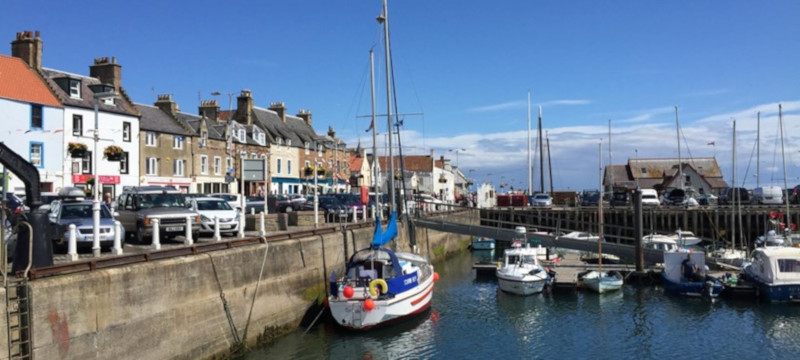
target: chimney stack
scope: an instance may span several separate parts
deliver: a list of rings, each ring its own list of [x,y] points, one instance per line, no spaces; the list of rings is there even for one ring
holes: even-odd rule
[[[312,125],[312,115],[310,110],[307,110],[301,109],[296,116],[304,120],[304,121],[310,128]]]
[[[253,99],[251,95],[251,91],[247,89],[243,89],[237,99],[237,107],[235,117],[237,121],[246,125],[252,125]]]
[[[286,123],[286,107],[284,102],[272,102],[270,105],[269,110],[275,111],[280,118],[282,122]]]
[[[15,40],[11,42],[12,48],[12,56],[22,59],[26,63],[33,69],[41,69],[41,65],[43,45],[43,41],[41,40],[39,31],[38,30],[34,33],[30,31],[17,32]]]
[[[94,64],[90,66],[90,76],[99,79],[101,83],[112,85],[117,93],[120,91],[121,81],[121,66],[116,63],[116,58],[112,57],[110,61],[108,57],[103,57],[94,59]]]
[[[219,118],[220,109],[218,105],[217,100],[202,100],[198,112],[200,116],[203,116],[211,120],[217,121]]]
[[[171,94],[159,94],[157,100],[154,105],[164,112],[174,117],[175,117],[180,110],[178,104],[173,101]]]
[[[328,135],[330,137],[333,139],[335,139],[335,132],[332,127],[333,126],[329,126]]]

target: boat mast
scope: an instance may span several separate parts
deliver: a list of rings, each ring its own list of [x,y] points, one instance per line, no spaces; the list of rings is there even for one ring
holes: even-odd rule
[[[779,122],[781,138],[782,157],[783,167],[784,186],[785,192],[784,196],[786,207],[786,227],[784,231],[785,233],[785,239],[791,241],[791,222],[789,202],[788,191],[787,176],[785,158],[784,138],[784,134],[782,116],[782,104],[779,104]]]
[[[550,196],[553,196],[554,192],[553,186],[552,171],[551,156],[549,142],[549,136],[547,130],[545,133],[546,144],[547,148],[548,166],[549,178],[550,192]]]
[[[598,202],[598,272],[598,276],[601,277],[602,267],[602,247],[603,231],[604,223],[603,208],[602,203],[603,193],[602,180],[600,182],[600,199]],[[598,156],[599,168],[598,170],[599,174],[602,174],[603,169],[602,164],[602,139],[600,139],[598,146]],[[602,175],[598,177],[602,179]]]
[[[735,183],[736,175],[736,122],[734,119],[733,124],[733,135],[732,158],[732,181],[730,189],[733,193],[728,194],[728,197],[733,199],[735,205],[737,202],[736,195],[739,193],[736,189]],[[736,207],[734,207],[731,212],[731,227],[732,231],[731,236],[731,240],[733,248],[736,249]]]
[[[381,210],[380,200],[378,189],[378,173],[379,159],[377,149],[376,109],[375,91],[374,68],[374,54],[371,49],[369,53],[370,61],[370,69],[371,91],[372,127],[373,153],[373,164],[372,168],[374,196],[375,208],[373,216],[376,218],[380,218]]]
[[[608,155],[609,159],[608,164],[608,171],[610,178],[610,184],[609,182],[610,190],[610,194],[613,194],[614,186],[614,175],[611,167],[613,163],[612,163],[611,140],[611,121],[609,118],[608,123],[608,143],[609,141],[608,150]],[[601,202],[602,200],[602,189],[601,191]],[[601,185],[601,190],[602,188],[602,182]]]
[[[528,185],[527,190],[529,195],[533,195],[532,182],[532,169],[531,146],[531,119],[530,96],[530,91],[528,91],[527,96],[527,151]]]
[[[538,138],[539,146],[540,168],[540,192],[544,194],[544,181],[543,152],[542,129],[542,110],[540,105],[538,108]]]
[[[681,154],[680,133],[680,128],[678,118],[678,108],[679,107],[675,106],[675,113],[676,129],[678,144],[678,159],[679,181],[680,189],[683,190],[684,186],[684,182],[682,168]]]
[[[756,154],[757,159],[756,174],[756,188],[760,187],[760,110],[757,114],[757,139],[756,148],[757,156]]]
[[[387,0],[383,0],[383,14],[378,17],[377,21],[383,24],[384,30],[384,40],[386,75],[387,86],[386,87],[387,109],[387,121],[388,143],[388,154],[390,173],[389,178],[389,182],[391,206],[390,207],[391,211],[395,211],[396,206],[394,176],[395,175],[392,145],[392,128],[391,83],[390,62],[388,10]]]

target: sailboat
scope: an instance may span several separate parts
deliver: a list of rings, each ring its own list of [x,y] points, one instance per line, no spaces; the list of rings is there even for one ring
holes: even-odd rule
[[[739,192],[735,190],[734,197],[735,211],[731,211],[731,246],[714,249],[709,254],[715,261],[735,266],[742,266],[747,256],[746,251],[737,248],[736,233],[737,215],[741,215],[741,201],[738,200]],[[733,133],[732,148],[732,182],[731,187],[736,189],[736,122],[734,119],[732,126]],[[741,218],[738,222],[741,224]],[[743,244],[742,248],[746,247]]]
[[[376,215],[376,226],[372,241],[369,247],[356,251],[347,262],[344,277],[336,279],[335,271],[331,276],[331,284],[328,305],[332,315],[337,324],[352,330],[364,330],[397,322],[421,313],[430,307],[433,295],[434,283],[438,280],[438,276],[429,260],[415,253],[395,251],[386,247],[398,234],[397,213],[393,210],[385,230],[381,227],[381,217]],[[388,13],[386,0],[383,1],[383,13],[378,19],[384,26],[385,38],[387,75],[389,70]],[[373,140],[375,140],[374,73],[372,63],[373,56],[370,51],[370,65],[372,84],[372,120]],[[388,102],[388,133],[391,134],[391,101]],[[391,99],[391,78],[387,76],[387,100]],[[394,194],[394,183],[390,180],[390,192]],[[392,157],[392,149],[390,140],[389,153],[390,164]],[[376,145],[373,141],[374,156],[377,162]],[[377,177],[374,177],[376,193],[377,204]],[[390,208],[395,207],[393,200]],[[395,173],[392,165],[391,174]]]
[[[602,249],[603,229],[604,222],[603,213],[602,201],[598,201],[598,265],[597,270],[593,270],[580,274],[579,277],[585,287],[597,293],[604,293],[619,290],[623,285],[623,279],[620,273],[615,271],[603,271],[602,267],[603,261]],[[599,154],[600,172],[602,175],[602,141],[599,145]],[[601,194],[602,196],[602,183],[600,183]]]

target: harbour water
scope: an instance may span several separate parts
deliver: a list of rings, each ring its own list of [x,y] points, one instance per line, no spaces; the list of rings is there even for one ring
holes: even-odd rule
[[[419,359],[423,358],[446,359],[540,358],[651,359],[668,357],[753,358],[800,358],[800,306],[789,304],[768,304],[752,301],[720,299],[713,302],[669,296],[659,287],[637,287],[626,285],[621,292],[601,295],[586,292],[546,294],[522,297],[499,292],[495,278],[476,277],[470,266],[484,254],[465,253],[437,265],[440,279],[436,286],[432,309],[409,322],[362,333],[347,332],[330,323],[318,325],[306,335],[300,330],[251,352],[246,359],[278,358],[283,359]]]

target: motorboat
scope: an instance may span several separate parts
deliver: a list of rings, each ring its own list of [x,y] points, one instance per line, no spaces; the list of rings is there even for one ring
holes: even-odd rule
[[[473,250],[491,250],[495,249],[495,240],[491,238],[481,237],[477,237],[472,241],[471,248]]]
[[[599,293],[603,293],[615,291],[621,289],[624,283],[623,277],[619,272],[615,271],[591,270],[578,275],[579,278],[585,287],[594,292]]]
[[[573,231],[559,236],[558,235],[557,240],[562,238],[567,239],[582,240],[594,242],[598,242],[599,236],[590,232],[578,231]]]
[[[525,241],[514,240],[510,248],[506,249],[504,253],[503,261],[499,266],[496,271],[499,287],[502,291],[519,295],[530,295],[542,292],[553,280],[555,273],[551,277],[551,271],[542,266],[539,261],[537,248],[533,248]],[[525,231],[525,227],[517,227],[517,235],[524,235]]]
[[[397,233],[396,214],[392,213],[387,230],[382,231],[379,217],[376,222],[376,230],[370,247],[359,250],[351,256],[346,265],[345,275],[338,280],[334,272],[331,276],[331,293],[328,298],[328,305],[331,313],[337,324],[352,330],[364,330],[396,322],[420,313],[429,308],[432,300],[434,283],[438,278],[433,266],[427,259],[417,254],[405,252],[396,252],[383,246],[392,240]]]
[[[651,234],[642,237],[643,247],[656,250],[667,251],[674,251],[678,250],[678,246],[676,241],[672,237],[664,235],[656,234]]]
[[[693,232],[679,229],[673,234],[669,236],[674,239],[678,245],[678,246],[683,247],[698,245],[704,240],[699,237],[695,236]]]
[[[786,244],[786,240],[784,236],[779,234],[774,230],[769,230],[766,234],[758,236],[756,240],[756,246],[783,246]]]
[[[718,279],[712,276],[706,274],[703,281],[694,281],[684,276],[682,269],[683,262],[687,258],[701,269],[705,269],[705,254],[702,252],[689,252],[680,250],[676,251],[664,252],[664,268],[661,273],[662,278],[665,291],[673,294],[694,297],[715,298],[719,296],[723,289],[723,283]]]
[[[800,302],[800,248],[792,247],[758,247],[751,254],[750,263],[745,266],[742,272],[745,279],[755,283],[757,288],[757,294],[761,299],[771,302]]]

